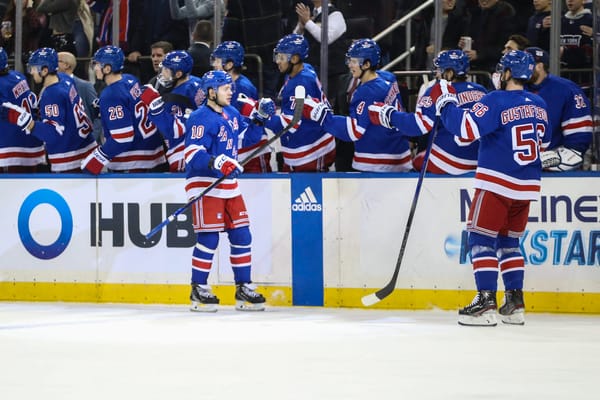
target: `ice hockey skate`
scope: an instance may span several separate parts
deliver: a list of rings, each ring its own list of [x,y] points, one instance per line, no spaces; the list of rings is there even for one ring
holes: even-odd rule
[[[508,290],[505,292],[503,305],[499,309],[501,321],[506,324],[519,325],[524,325],[524,307],[523,294],[521,289],[517,289],[513,290]]]
[[[191,304],[190,310],[196,312],[217,312],[217,306],[219,303],[219,299],[213,294],[209,285],[192,284],[192,288],[190,296]]]
[[[241,311],[263,311],[265,308],[264,304],[266,299],[260,294],[256,292],[256,285],[249,283],[242,283],[236,285],[236,291],[235,296],[236,302],[235,309]]]
[[[459,315],[458,322],[460,325],[473,326],[496,326],[497,324],[496,314],[497,310],[496,295],[496,291],[483,290],[478,292],[471,304],[459,310]]]

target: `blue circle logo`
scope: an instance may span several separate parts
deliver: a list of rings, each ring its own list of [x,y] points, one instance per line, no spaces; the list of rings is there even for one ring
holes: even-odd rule
[[[64,198],[54,191],[47,189],[40,189],[30,194],[24,201],[19,211],[18,218],[18,231],[22,242],[27,251],[35,257],[46,260],[52,259],[60,255],[67,247],[71,239],[73,227],[73,218],[70,210]],[[29,226],[30,217],[34,209],[41,204],[48,204],[56,209],[61,219],[61,231],[56,241],[48,246],[37,243],[31,234]]]

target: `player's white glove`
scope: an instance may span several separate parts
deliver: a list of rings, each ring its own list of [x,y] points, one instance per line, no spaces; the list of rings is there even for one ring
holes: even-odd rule
[[[581,153],[575,150],[561,146],[555,149],[542,152],[540,156],[543,168],[548,171],[557,172],[573,170],[577,169],[583,164],[583,157]]]
[[[8,110],[7,117],[9,123],[18,125],[26,134],[30,134],[34,126],[34,122],[32,116],[26,109],[16,105],[9,102],[3,102],[2,106]]]
[[[441,115],[441,111],[443,107],[450,103],[457,105],[458,103],[456,91],[450,84],[446,79],[442,79],[434,85],[433,85],[430,92],[430,96],[432,100],[436,106],[436,114],[437,116]]]
[[[391,124],[391,117],[393,112],[398,110],[396,108],[390,105],[380,102],[376,102],[368,106],[369,118],[372,124],[384,126],[386,128],[391,129],[395,128]]]
[[[224,175],[230,178],[234,178],[243,172],[243,168],[241,164],[236,160],[224,154],[220,154],[211,160],[211,165],[212,169],[221,171],[220,172]]]
[[[304,100],[303,114],[304,118],[317,122],[322,125],[324,121],[328,114],[332,112],[330,106],[325,102],[321,102],[309,96]]]
[[[110,161],[106,155],[101,151],[100,147],[96,147],[82,162],[81,169],[90,173],[96,175],[100,174],[104,166],[108,164]]]
[[[162,112],[164,108],[164,102],[159,92],[150,85],[146,85],[146,87],[142,93],[140,99],[149,109],[152,115],[156,115]]]

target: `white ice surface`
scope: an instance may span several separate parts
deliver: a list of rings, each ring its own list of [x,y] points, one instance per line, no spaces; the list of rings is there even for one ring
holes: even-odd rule
[[[293,307],[289,308],[272,307],[261,313],[239,312],[224,306],[216,314],[190,313],[185,306],[48,303],[0,303],[0,400],[64,400],[235,399],[267,400],[312,399],[596,399],[600,398],[600,316],[544,314],[526,314],[526,326],[505,326],[474,328],[457,326],[455,311],[395,311]]]

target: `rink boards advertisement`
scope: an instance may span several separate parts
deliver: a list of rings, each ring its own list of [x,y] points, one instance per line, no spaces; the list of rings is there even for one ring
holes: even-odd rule
[[[0,178],[4,199],[0,214],[2,238],[0,245],[0,300],[42,300],[166,303],[187,303],[191,270],[191,253],[196,240],[187,210],[149,240],[144,235],[187,202],[182,175],[109,175],[98,178],[54,175],[7,176]],[[387,284],[396,265],[417,181],[417,174],[332,174],[275,174],[246,176],[239,180],[251,219],[253,278],[272,305],[288,305],[362,307],[360,299]],[[526,261],[525,287],[527,307],[533,311],[600,312],[600,196],[596,176],[581,173],[568,176],[544,175],[540,200],[532,203],[528,226],[520,245]],[[471,177],[428,176],[424,180],[394,293],[374,307],[386,308],[455,308],[472,298],[474,287],[465,226],[473,191]],[[229,245],[226,234],[222,234],[209,281],[224,304],[233,304],[233,276],[229,263]]]

